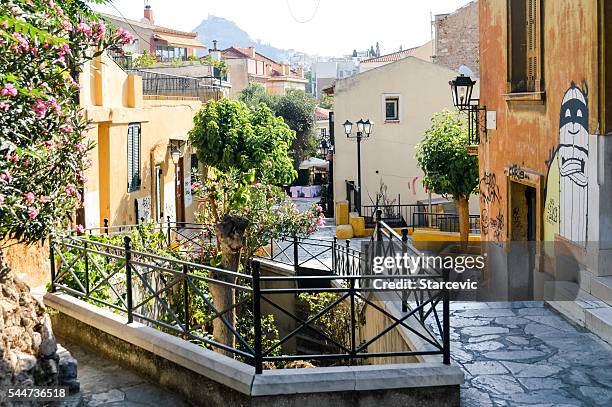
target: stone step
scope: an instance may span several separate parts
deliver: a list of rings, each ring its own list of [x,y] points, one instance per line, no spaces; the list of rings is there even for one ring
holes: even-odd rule
[[[569,297],[567,301],[548,301],[547,304],[578,325],[584,327],[595,334],[608,343],[612,344],[612,306],[596,297],[582,290],[580,290],[576,299],[572,301]],[[557,290],[557,298],[561,298],[558,295],[560,291]]]
[[[554,298],[558,300],[554,301],[546,301],[549,305],[580,326],[585,326],[586,314],[586,310],[590,309],[601,308],[609,305],[583,290],[579,290],[577,295],[575,295],[576,287],[571,283],[556,282],[554,296],[549,294],[549,298]],[[564,289],[565,284],[568,286]]]
[[[605,341],[612,345],[612,307],[608,307],[604,308],[599,308],[591,309],[586,311],[586,327]]]
[[[604,277],[598,277],[592,278],[591,283],[591,293],[596,297],[602,300],[611,305],[612,305],[612,276],[608,276]]]

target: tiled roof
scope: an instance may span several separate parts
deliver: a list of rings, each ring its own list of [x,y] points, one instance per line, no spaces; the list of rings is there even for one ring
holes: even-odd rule
[[[130,25],[137,27],[146,28],[150,29],[156,32],[169,34],[189,37],[196,38],[198,33],[194,32],[188,32],[160,26],[151,24],[143,18],[144,21],[139,21],[109,14],[104,13],[100,13],[103,17],[108,19],[117,21],[126,22]]]
[[[388,62],[393,62],[398,61],[412,55],[419,47],[415,47],[409,49],[396,52],[385,55],[379,56],[381,57],[376,57],[361,61],[361,63]]]
[[[328,120],[329,119],[329,115],[331,111],[332,110],[322,108],[317,106],[315,110],[315,119],[318,121],[324,120]]]

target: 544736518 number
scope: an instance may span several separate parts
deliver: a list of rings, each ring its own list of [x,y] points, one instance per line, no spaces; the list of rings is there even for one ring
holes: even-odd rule
[[[68,387],[50,386],[52,387],[0,387],[0,400],[21,401],[60,401],[66,398],[69,394]]]

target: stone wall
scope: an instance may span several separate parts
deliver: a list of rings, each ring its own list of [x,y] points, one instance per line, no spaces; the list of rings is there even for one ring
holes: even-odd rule
[[[78,392],[80,387],[77,377],[77,363],[65,349],[59,349],[51,327],[51,320],[42,303],[31,295],[27,285],[15,277],[9,268],[5,264],[0,251],[0,389],[7,386],[29,387],[34,386],[68,386],[72,394]],[[0,405],[12,405],[2,399],[6,396],[0,390],[0,401]]]
[[[434,62],[456,71],[461,65],[465,65],[473,71],[475,77],[480,77],[479,58],[479,20],[478,1],[476,0],[449,14],[444,14],[436,15],[434,23],[435,31],[435,53]]]

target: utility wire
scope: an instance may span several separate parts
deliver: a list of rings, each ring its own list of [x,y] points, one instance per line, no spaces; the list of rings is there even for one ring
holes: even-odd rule
[[[317,0],[316,6],[314,10],[314,11],[310,17],[304,20],[299,19],[294,13],[289,2],[289,0],[286,0],[286,4],[289,11],[289,12],[294,20],[299,23],[303,24],[311,22],[316,16],[318,12],[320,6],[321,0]]]
[[[128,20],[115,5],[114,2],[110,2],[110,4],[119,15],[130,27],[137,36],[147,44],[148,44],[150,48],[152,45],[149,41],[142,37],[134,27]]]

